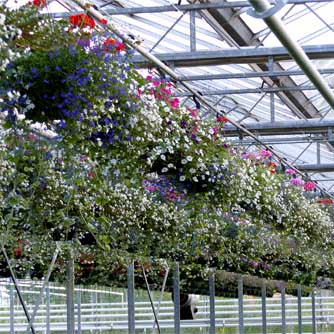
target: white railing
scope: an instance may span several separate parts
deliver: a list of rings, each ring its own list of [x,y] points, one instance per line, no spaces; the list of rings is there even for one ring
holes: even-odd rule
[[[109,290],[97,289],[85,289],[77,287],[76,292],[77,300],[75,312],[77,334],[88,332],[111,332],[115,330],[127,332],[128,328],[128,312],[123,293]],[[34,320],[34,332],[47,334],[59,332],[66,333],[66,315],[65,292],[64,287],[48,286],[48,296],[44,297]],[[0,333],[26,333],[27,327],[27,321],[25,315],[12,286],[8,283],[4,283],[5,290],[1,289],[5,298],[9,301],[8,305],[0,306]],[[229,299],[217,298],[215,302],[215,318],[216,328],[235,328],[237,334],[239,325],[239,308],[238,299]],[[329,333],[334,332],[334,296],[322,296],[318,294],[315,298],[315,320],[319,333]],[[252,327],[260,333],[263,319],[262,302],[261,298],[244,297],[243,302],[243,317],[244,327]],[[201,297],[196,304],[198,312],[195,320],[181,320],[181,328],[194,328],[194,332],[200,333],[199,329],[206,329],[210,327],[209,298]],[[267,329],[271,328],[270,333],[281,333],[282,313],[281,297],[266,298],[266,317]],[[135,309],[136,329],[141,330],[145,333],[153,333],[154,319],[151,304],[147,302],[135,302]],[[285,296],[285,314],[286,324],[289,329],[289,333],[298,331],[298,301],[296,297]],[[174,326],[174,309],[172,301],[168,300],[160,303],[158,316],[160,328],[173,330]],[[312,332],[312,302],[311,297],[302,297],[301,302],[303,334]],[[20,282],[20,287],[23,294],[30,314],[32,314],[34,306],[34,300],[39,293],[38,289],[40,285]],[[158,302],[154,302],[156,309],[158,308]]]

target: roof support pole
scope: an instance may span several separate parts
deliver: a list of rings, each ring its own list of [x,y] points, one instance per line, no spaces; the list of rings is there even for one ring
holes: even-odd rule
[[[267,0],[248,0],[249,2],[254,8],[257,13],[257,16],[261,16],[268,26],[280,41],[286,48],[292,57],[304,72],[305,74],[318,90],[331,107],[334,107],[334,95],[330,88],[318,71],[313,65],[308,57],[299,44],[290,36],[285,27],[280,19],[277,14],[267,16],[268,11],[272,8],[270,4]]]

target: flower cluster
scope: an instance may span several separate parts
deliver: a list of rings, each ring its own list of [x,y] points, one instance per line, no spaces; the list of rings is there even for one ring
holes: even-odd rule
[[[12,246],[12,253],[21,268],[31,266],[28,248],[50,258],[48,244],[53,240],[71,240],[77,247],[79,265],[88,267],[85,272],[108,272],[106,257],[120,263],[128,256],[154,256],[180,260],[189,264],[213,265],[219,268],[268,276],[298,279],[304,274],[333,269],[334,263],[324,255],[328,264],[325,269],[319,261],[320,255],[332,253],[331,234],[333,223],[329,215],[317,201],[306,199],[303,193],[313,191],[316,185],[311,181],[299,178],[293,169],[281,170],[267,149],[251,152],[233,148],[225,141],[221,131],[228,119],[221,115],[216,118],[204,117],[196,106],[183,106],[173,92],[173,84],[152,74],[143,78],[131,62],[131,51],[118,37],[106,32],[91,33],[95,25],[94,20],[85,14],[71,16],[68,21],[55,21],[48,25],[48,20],[39,18],[37,9],[45,3],[37,0],[35,5],[26,7],[0,18],[5,24],[0,29],[1,43],[8,51],[2,61],[0,110],[7,119],[2,141],[5,145],[0,151],[0,172],[1,225],[2,231],[10,231],[7,243]],[[32,127],[41,128],[42,124],[53,133],[50,139],[32,132]],[[22,34],[14,41],[5,41],[4,35],[21,28]],[[293,261],[302,263],[298,274],[293,271]],[[43,269],[42,257],[37,264]],[[34,40],[30,38],[29,32],[33,32]],[[53,40],[52,46],[48,41],[51,36]]]

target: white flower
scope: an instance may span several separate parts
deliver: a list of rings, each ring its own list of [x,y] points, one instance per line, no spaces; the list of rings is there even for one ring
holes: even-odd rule
[[[192,156],[188,156],[186,157],[187,161],[191,162],[193,159],[193,157]]]
[[[166,168],[165,166],[161,171],[162,173],[166,173],[168,170],[167,166]]]
[[[179,180],[181,181],[185,181],[186,177],[183,175],[181,176],[180,176]]]

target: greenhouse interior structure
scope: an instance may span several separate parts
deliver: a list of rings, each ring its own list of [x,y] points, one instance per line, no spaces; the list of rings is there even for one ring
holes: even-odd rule
[[[0,284],[0,333],[199,334],[334,333],[334,42],[334,0],[0,0]]]

